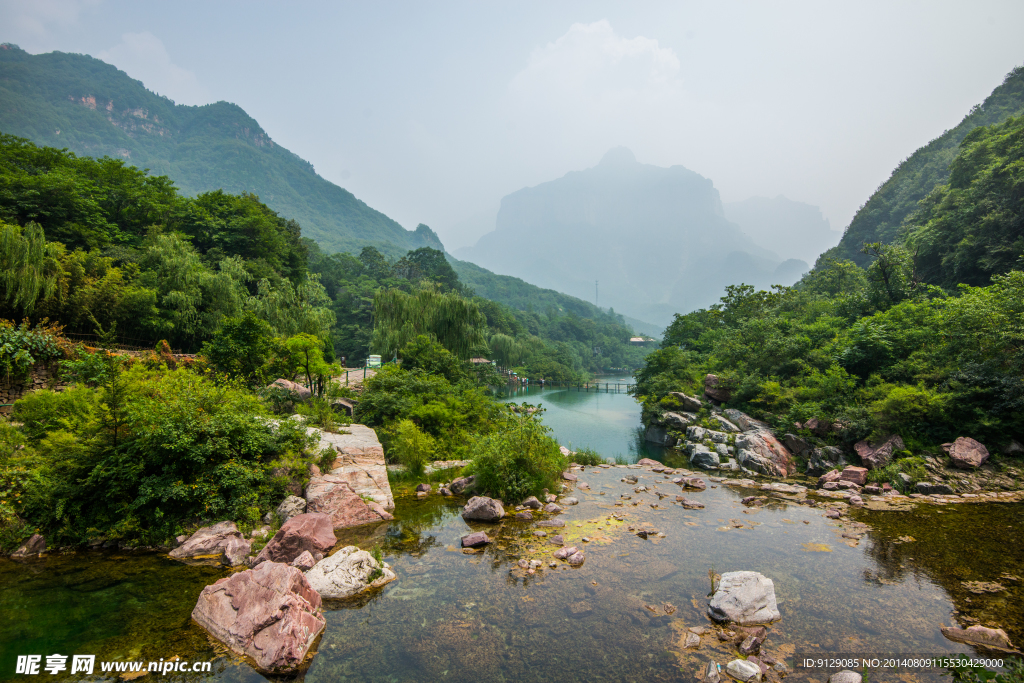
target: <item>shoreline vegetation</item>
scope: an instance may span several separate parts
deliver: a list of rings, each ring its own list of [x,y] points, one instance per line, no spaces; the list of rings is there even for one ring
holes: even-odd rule
[[[510,374],[558,382],[582,382],[605,369],[638,366],[649,349],[629,345],[633,333],[616,314],[595,309],[593,319],[551,306],[547,311],[517,310],[477,296],[461,282],[441,251],[424,247],[391,261],[371,246],[358,254],[327,254],[302,236],[298,223],[278,216],[253,195],[210,192],[191,198],[181,195],[168,178],[151,176],[118,160],[87,158],[0,134],[0,278],[0,376],[11,420],[0,423],[0,549],[8,553],[34,533],[59,546],[111,543],[160,546],[208,521],[232,520],[246,534],[277,506],[287,491],[302,491],[310,468],[330,463],[300,429],[272,418],[299,412],[308,423],[333,431],[354,419],[377,430],[390,460],[416,466],[441,451],[465,460],[480,443],[493,455],[490,467],[502,468],[512,433],[524,433],[551,452],[554,443],[541,425],[501,407],[488,388],[506,383]],[[531,460],[517,463],[523,474],[515,487],[537,492],[554,481],[556,465],[535,471]],[[387,361],[364,380],[346,388],[342,360],[360,363],[373,351]]]

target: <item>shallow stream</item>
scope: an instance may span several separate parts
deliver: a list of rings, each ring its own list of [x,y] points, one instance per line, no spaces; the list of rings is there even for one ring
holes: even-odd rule
[[[708,633],[697,651],[681,648],[686,628],[705,625],[710,571],[756,570],[773,579],[783,619],[772,626],[764,650],[792,664],[797,654],[935,655],[973,651],[941,636],[939,625],[979,623],[1005,628],[1015,643],[1024,642],[1024,581],[1005,578],[1022,575],[1021,504],[991,503],[927,507],[915,512],[857,513],[872,528],[859,541],[843,537],[843,523],[825,518],[822,510],[779,497],[763,507],[747,508],[739,500],[756,492],[709,481],[708,490],[684,494],[705,503],[704,510],[686,510],[674,502],[680,487],[648,469],[589,468],[579,476],[591,489],[573,492],[580,502],[555,518],[565,520],[565,528],[544,530],[586,550],[582,567],[547,566],[555,546],[533,535],[535,523],[507,520],[498,526],[465,523],[459,514],[461,501],[432,495],[419,501],[409,486],[396,486],[396,521],[347,533],[343,541],[366,546],[381,543],[399,578],[373,597],[327,613],[327,627],[305,681],[693,681],[701,665],[712,658],[724,666],[736,650]],[[220,568],[186,566],[154,553],[83,552],[20,563],[0,559],[0,680],[33,678],[13,673],[17,654],[94,654],[98,661],[179,657],[214,661],[211,674],[168,674],[167,680],[260,681],[263,677],[210,642],[188,616],[202,587],[228,572]],[[627,457],[636,421],[616,422],[614,400],[638,414],[629,396],[591,393],[589,403],[548,390],[544,394],[545,418],[562,440],[608,452],[606,440],[584,443],[588,410],[594,435],[618,430]],[[465,554],[458,548],[461,535],[484,528],[498,539],[481,554]],[[935,670],[872,675],[878,680],[942,680]],[[963,584],[974,581],[1001,583],[997,593],[970,594]],[[785,681],[824,681],[828,674],[797,669]],[[533,576],[516,565],[522,557],[545,560]],[[651,490],[639,494],[621,478],[633,473]],[[582,425],[574,437],[562,436],[569,424]],[[43,674],[49,680],[85,678]]]

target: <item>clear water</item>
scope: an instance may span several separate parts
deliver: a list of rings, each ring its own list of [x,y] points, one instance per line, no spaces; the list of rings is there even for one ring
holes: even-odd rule
[[[459,514],[462,501],[432,496],[419,501],[409,485],[396,486],[396,520],[346,532],[343,542],[368,547],[379,543],[400,578],[375,595],[326,614],[327,626],[305,681],[691,681],[709,658],[723,665],[735,656],[735,648],[706,635],[698,651],[685,651],[680,641],[687,626],[707,626],[708,571],[756,570],[773,579],[783,619],[772,627],[764,649],[782,659],[801,653],[943,654],[972,651],[942,637],[938,628],[965,617],[1005,628],[1015,642],[1024,642],[1024,582],[999,577],[1024,574],[1024,548],[1009,540],[1020,538],[1024,505],[994,503],[923,508],[913,513],[858,513],[873,528],[857,543],[843,536],[844,526],[823,516],[822,510],[779,499],[762,508],[745,508],[739,499],[754,492],[719,485],[685,495],[705,502],[705,510],[685,510],[672,502],[680,489],[659,474],[631,469],[651,491],[639,494],[621,480],[627,469],[589,469],[579,478],[592,488],[574,493],[581,501],[561,515],[567,542],[585,548],[587,560],[580,568],[544,568],[529,576],[516,565],[521,557],[548,560],[554,547],[533,535],[534,524],[509,520],[498,526],[464,522]],[[188,617],[200,591],[227,570],[185,566],[153,553],[82,553],[20,563],[0,559],[0,680],[13,679],[17,654],[96,654],[99,659],[214,659],[212,674],[167,675],[167,680],[260,681],[263,677],[210,641]],[[559,432],[558,414],[584,425],[581,434],[603,434],[609,423],[603,416],[585,429],[586,404],[549,390],[544,396],[550,422]],[[459,537],[483,528],[496,540],[481,554],[462,554]],[[1002,582],[1004,591],[977,595],[964,589],[967,581]],[[593,415],[601,416],[619,396],[590,394]],[[940,681],[940,671],[895,676],[876,672],[875,678]],[[797,669],[786,681],[823,681],[827,676]],[[642,539],[625,526],[663,531],[665,537]],[[623,493],[632,497],[621,507],[613,506]],[[624,524],[608,520],[612,513],[623,515]]]
[[[534,385],[527,387],[508,387],[503,393],[502,400],[506,402],[523,403],[542,406],[545,410],[543,417],[544,423],[552,428],[561,445],[571,448],[592,448],[607,458],[620,457],[631,464],[644,457],[662,461],[666,450],[643,440],[640,424],[640,406],[631,395],[615,391],[557,388],[548,388]],[[634,381],[627,377],[607,377],[599,381],[623,386]]]

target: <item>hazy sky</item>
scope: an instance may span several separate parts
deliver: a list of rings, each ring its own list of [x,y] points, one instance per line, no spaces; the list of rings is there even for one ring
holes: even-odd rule
[[[490,228],[502,195],[595,164],[611,146],[628,145],[640,161],[664,166],[680,164],[712,179],[726,201],[778,194],[820,206],[834,228],[845,228],[856,209],[904,157],[957,122],[1024,60],[1024,1],[893,2],[525,2],[125,2],[96,0],[0,0],[0,42],[12,42],[33,53],[56,50],[89,54],[107,60],[178,103],[236,102],[261,123],[273,139],[313,163],[319,173],[410,228],[423,221],[435,229],[449,248],[462,247]]]

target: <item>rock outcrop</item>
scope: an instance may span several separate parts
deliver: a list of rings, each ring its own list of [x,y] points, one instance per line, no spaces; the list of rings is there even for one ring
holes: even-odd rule
[[[462,513],[462,517],[466,520],[496,522],[505,516],[505,511],[500,501],[484,496],[474,496],[468,500],[466,505]]]
[[[840,474],[839,481],[846,481],[861,486],[865,486],[868,469],[862,467],[846,466]]]
[[[331,466],[329,474],[346,482],[357,495],[372,500],[384,511],[390,512],[394,510],[394,501],[392,492],[388,481],[383,449],[374,430],[363,425],[351,424],[344,427],[346,434],[339,434],[320,432],[320,449],[330,447],[338,453]]]
[[[45,552],[46,548],[45,538],[39,534],[33,534],[29,539],[15,550],[11,555],[12,559],[23,559],[40,555]]]
[[[321,597],[311,586],[299,569],[278,563],[267,562],[254,569],[234,574],[204,588],[192,613],[192,618],[211,635],[219,640],[235,653],[251,658],[261,672],[273,674],[293,673],[301,669],[307,653],[326,625],[321,610]]]
[[[668,429],[664,425],[650,424],[645,432],[645,441],[668,447],[675,445],[676,439],[668,434]]]
[[[788,449],[769,431],[765,429],[757,429],[744,432],[736,436],[735,445],[738,460],[742,466],[766,475],[783,477],[796,473],[796,466]],[[747,451],[746,456],[742,451]]]
[[[295,516],[283,525],[257,556],[254,565],[268,561],[273,562],[290,563],[307,550],[313,557],[322,557],[337,543],[332,518],[326,514],[313,512]]]
[[[743,432],[760,429],[768,429],[768,424],[755,419],[736,409],[726,409],[722,413]]]
[[[748,571],[722,573],[708,609],[709,616],[714,620],[720,622],[733,622],[740,625],[768,624],[781,618],[776,602],[773,581],[759,573]]]
[[[243,565],[250,552],[251,542],[245,539],[232,521],[223,521],[208,527],[200,528],[178,547],[170,551],[169,556],[174,559],[185,561],[217,561],[229,566]]]
[[[959,437],[953,443],[949,452],[950,459],[953,466],[962,469],[974,469],[979,467],[987,461],[989,457],[989,452],[984,445],[974,439],[967,437]]]
[[[885,467],[892,459],[894,452],[905,449],[905,445],[900,435],[892,435],[873,445],[866,441],[857,442],[854,447],[864,467],[870,470]]]
[[[393,519],[392,515],[374,500],[365,500],[352,488],[346,477],[331,474],[311,479],[306,490],[307,512],[329,514],[335,529],[345,528]]]
[[[806,471],[808,476],[819,476],[832,469],[840,469],[846,466],[846,461],[842,452],[839,448],[832,446],[826,446],[812,449],[811,448]]]
[[[669,392],[669,396],[675,399],[683,410],[692,413],[700,411],[702,404],[701,400],[697,397],[688,395],[682,392]]]
[[[711,400],[719,403],[726,402],[731,398],[731,389],[726,386],[725,382],[713,374],[707,374],[704,379],[704,395]]]
[[[324,599],[349,599],[369,590],[376,589],[398,578],[388,563],[375,560],[371,554],[354,546],[346,546],[329,557],[323,559],[305,574],[310,585]],[[378,575],[371,579],[376,571]]]
[[[663,420],[668,427],[680,430],[685,430],[687,426],[696,420],[696,415],[684,412],[666,412],[663,416]]]
[[[475,483],[475,475],[465,478],[461,477],[453,480],[449,488],[452,493],[456,495],[460,495],[466,490],[472,487]]]
[[[283,378],[279,378],[270,384],[266,389],[278,389],[294,393],[299,399],[304,401],[309,399],[312,395],[311,390],[297,383]]]
[[[306,512],[307,501],[299,496],[290,495],[277,506],[276,513],[282,525],[292,518]]]

